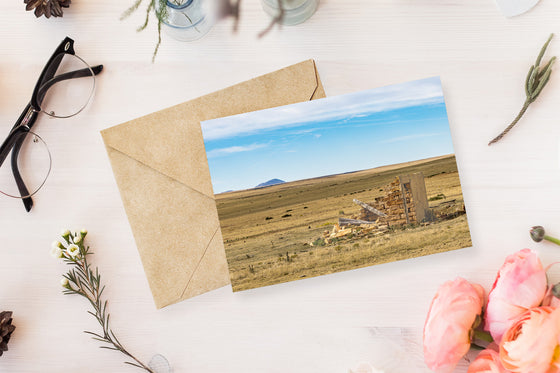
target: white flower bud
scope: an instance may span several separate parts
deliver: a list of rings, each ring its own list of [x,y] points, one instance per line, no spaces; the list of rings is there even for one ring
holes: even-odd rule
[[[58,241],[54,241],[51,246],[53,248],[62,248],[62,244]]]
[[[54,245],[51,249],[50,254],[53,258],[61,258],[63,253],[62,248],[55,246]]]
[[[67,278],[66,277],[62,277],[60,281],[61,285],[61,286],[66,287],[68,286],[69,282]]]
[[[69,241],[69,238],[71,234],[69,230],[62,230],[61,233],[62,238],[67,242]]]
[[[79,244],[82,240],[82,236],[81,235],[77,235],[73,240],[75,244]]]

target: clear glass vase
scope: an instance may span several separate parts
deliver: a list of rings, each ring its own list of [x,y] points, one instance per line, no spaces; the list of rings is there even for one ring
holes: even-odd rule
[[[284,11],[284,15],[281,23],[285,25],[295,25],[304,22],[314,14],[319,4],[319,0],[281,0]],[[280,11],[278,3],[278,0],[260,0],[264,11],[272,18],[276,17]]]
[[[205,0],[167,0],[166,8],[167,15],[162,23],[162,27],[165,33],[177,40],[184,41],[193,41],[201,38],[208,33],[212,26],[212,23],[207,13],[207,9],[204,5]],[[156,0],[156,6],[159,7],[158,2]]]

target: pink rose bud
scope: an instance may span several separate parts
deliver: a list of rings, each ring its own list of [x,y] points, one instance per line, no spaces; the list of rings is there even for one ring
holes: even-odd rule
[[[500,359],[499,353],[491,349],[485,349],[479,353],[477,357],[470,365],[468,369],[467,373],[509,373],[503,366]]]
[[[528,249],[524,249],[507,257],[498,274],[491,291],[488,296],[488,303],[485,316],[485,330],[489,331],[496,342],[499,343],[503,335],[517,317],[529,309],[540,305],[547,290],[547,281],[545,271],[535,252]]]
[[[438,373],[451,373],[459,361],[468,351],[470,347],[473,325],[479,322],[484,300],[484,290],[479,284],[471,284],[463,278],[458,278],[453,281],[448,281],[439,288],[431,304],[425,325],[423,338],[425,362],[429,368]]]
[[[560,309],[555,310],[550,307],[538,307],[527,311],[514,321],[510,328],[504,333],[500,346],[500,356],[504,367],[515,373],[556,373],[560,372]]]

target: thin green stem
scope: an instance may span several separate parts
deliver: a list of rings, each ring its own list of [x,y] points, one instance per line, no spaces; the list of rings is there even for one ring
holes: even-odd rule
[[[548,241],[554,243],[558,245],[560,245],[560,239],[555,238],[547,235],[546,234],[543,238]]]
[[[79,243],[80,255],[76,258],[64,257],[64,260],[75,267],[64,276],[69,280],[69,284],[64,292],[66,294],[77,294],[86,298],[92,306],[94,312],[87,311],[98,321],[102,329],[102,335],[94,332],[86,331],[84,332],[91,335],[93,339],[112,345],[114,347],[100,346],[103,348],[118,350],[136,363],[124,362],[142,369],[150,373],[156,373],[152,370],[124,348],[111,329],[109,324],[110,316],[107,312],[107,299],[103,302],[101,297],[104,287],[101,286],[100,276],[96,267],[95,272],[93,272],[87,260],[87,255],[90,255],[89,248],[84,248],[83,243]]]
[[[530,99],[526,100],[522,108],[517,116],[513,121],[505,130],[488,143],[488,145],[493,145],[491,144],[495,143],[504,137],[518,122],[523,116],[527,110],[531,103]]]

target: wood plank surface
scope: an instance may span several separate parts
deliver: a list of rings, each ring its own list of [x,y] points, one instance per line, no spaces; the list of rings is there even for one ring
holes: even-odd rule
[[[440,284],[460,275],[489,289],[506,255],[526,247],[536,249],[545,265],[559,260],[560,248],[547,243],[532,243],[527,230],[537,223],[546,227],[548,235],[560,236],[560,203],[559,134],[560,71],[555,71],[548,86],[523,119],[502,141],[488,148],[487,143],[509,124],[523,104],[525,75],[550,32],[560,32],[560,1],[543,0],[529,13],[509,20],[501,16],[493,0],[322,0],[315,16],[299,26],[277,28],[261,39],[256,36],[269,22],[258,0],[243,1],[238,33],[233,34],[231,19],[218,24],[202,39],[188,44],[164,37],[155,65],[150,62],[157,36],[153,18],[144,33],[134,31],[143,21],[143,10],[121,22],[119,16],[133,1],[75,0],[60,19],[36,19],[21,1],[2,1],[0,8],[4,18],[0,26],[0,133],[5,136],[30,98],[36,79],[55,47],[67,35],[75,39],[76,53],[91,64],[104,64],[92,103],[79,115],[66,119],[40,118],[36,130],[48,145],[53,157],[53,170],[44,188],[34,198],[35,208],[28,214],[20,201],[0,196],[0,310],[14,310],[15,330],[7,351],[0,359],[0,372],[136,372],[135,368],[123,365],[120,354],[102,349],[82,331],[97,328],[84,300],[62,295],[59,280],[66,267],[49,256],[50,245],[62,228],[90,230],[87,239],[105,283],[112,323],[120,341],[145,362],[156,352],[168,357],[175,373],[346,372],[363,360],[387,372],[425,372],[421,346],[422,328],[431,299]],[[314,58],[328,97],[436,75],[441,76],[474,247],[233,294],[229,286],[156,311],[99,131],[106,128],[309,58]],[[551,44],[547,56],[560,55],[560,35]],[[560,269],[552,269],[551,280],[560,281]],[[466,360],[456,371],[466,373]]]

